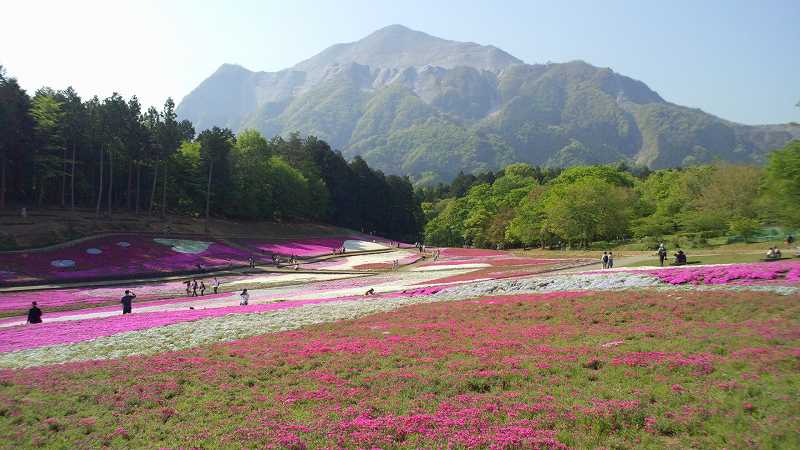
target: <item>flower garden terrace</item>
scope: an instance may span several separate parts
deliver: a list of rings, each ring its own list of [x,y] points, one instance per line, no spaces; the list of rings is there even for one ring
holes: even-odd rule
[[[309,262],[308,273],[256,273],[224,277],[222,293],[187,299],[179,280],[145,285],[130,317],[119,315],[119,288],[71,289],[0,294],[0,307],[9,311],[0,327],[0,397],[0,438],[14,446],[211,447],[442,447],[646,447],[797,446],[797,407],[789,400],[797,386],[800,343],[797,302],[798,262],[660,269],[575,270],[586,261],[536,260],[502,253],[443,248],[435,262],[430,254],[422,261],[417,250],[396,250]],[[63,303],[46,308],[44,324],[26,327],[16,315],[32,298],[45,303],[49,297]],[[371,272],[358,276],[325,272],[329,267],[371,266]],[[249,306],[237,306],[242,286],[254,286]],[[397,252],[405,252],[407,265],[396,272],[383,266],[401,258]],[[363,296],[370,287],[377,295]]]
[[[53,282],[106,280],[147,275],[155,276],[196,271],[200,268],[209,270],[248,266],[250,258],[254,259],[257,265],[273,263],[273,255],[284,260],[288,257],[306,260],[332,254],[336,250],[343,248],[349,251],[373,251],[385,249],[388,241],[368,236],[348,235],[276,240],[234,239],[229,240],[204,237],[184,237],[132,234],[113,234],[79,240],[48,248],[0,253],[0,285],[31,284]]]

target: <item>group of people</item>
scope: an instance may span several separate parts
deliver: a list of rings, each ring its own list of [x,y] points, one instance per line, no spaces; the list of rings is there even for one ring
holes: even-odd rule
[[[780,250],[776,247],[771,247],[768,251],[766,255],[767,260],[768,259],[780,259],[782,258],[782,254]]]
[[[186,295],[193,297],[205,295],[205,291],[207,288],[203,280],[199,280],[199,284],[197,278],[192,280],[187,280],[182,283],[186,285]],[[214,277],[211,285],[214,294],[217,294],[221,284],[217,278],[218,277]]]
[[[425,246],[423,243],[417,242],[415,243],[415,247],[419,252],[420,253],[424,253],[425,251]]]
[[[194,279],[183,282],[186,286],[186,291],[187,295],[195,296],[204,295],[206,287],[203,280]],[[30,309],[28,310],[26,323],[31,324],[37,324],[42,323],[43,311],[38,306],[37,302],[33,301]],[[137,297],[135,293],[130,290],[126,290],[120,301],[122,305],[122,314],[124,315],[132,313],[133,300]],[[250,295],[247,289],[243,289],[240,295],[240,305],[245,306],[249,304]],[[212,283],[212,287],[215,294],[217,293],[221,284],[217,278],[215,277]],[[192,306],[190,309],[194,309]]]
[[[614,264],[614,261],[613,252],[607,251],[609,252],[603,252],[603,256],[601,258],[602,268],[605,269],[609,269],[613,268]]]

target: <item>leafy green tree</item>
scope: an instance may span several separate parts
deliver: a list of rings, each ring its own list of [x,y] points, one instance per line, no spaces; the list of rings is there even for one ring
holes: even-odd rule
[[[171,98],[167,98],[161,113],[161,121],[157,130],[157,138],[162,154],[163,165],[162,188],[161,217],[165,217],[167,208],[167,188],[169,177],[168,175],[171,158],[178,149],[183,141],[193,139],[195,134],[195,130],[189,121],[178,122],[174,102]]]
[[[272,185],[272,201],[275,206],[274,219],[278,220],[302,218],[311,215],[309,208],[313,204],[312,193],[307,179],[300,170],[293,167],[280,156],[276,155],[269,159],[269,178],[274,181]]]
[[[747,242],[760,230],[760,223],[757,219],[742,217],[737,217],[730,220],[729,225],[730,232],[735,235],[742,237]]]
[[[464,222],[467,216],[466,199],[462,198],[455,198],[443,200],[444,205],[441,213],[432,220],[427,223],[425,227],[425,241],[432,244],[445,246],[460,247],[464,245]]]
[[[76,196],[75,183],[76,179],[79,149],[88,144],[86,133],[88,126],[88,117],[86,108],[80,97],[72,87],[68,88],[58,93],[58,99],[62,104],[62,108],[64,112],[63,125],[65,149],[69,149],[71,156],[68,163],[69,171],[65,167],[64,174],[62,178],[61,201],[62,208],[66,203],[66,180],[67,172],[70,180],[69,187],[70,208],[74,211],[76,203]]]
[[[546,187],[537,185],[532,188],[516,208],[514,217],[511,219],[506,232],[505,239],[509,242],[530,245],[538,242],[543,248],[546,240],[550,237],[544,225],[545,216],[542,207],[542,199],[547,189]]]
[[[785,225],[795,227],[800,225],[800,172],[800,140],[794,140],[786,145],[783,149],[777,150],[771,153],[766,166],[761,203],[772,218]]]
[[[37,146],[37,150],[34,158],[36,181],[35,186],[38,190],[37,203],[41,205],[44,201],[47,190],[48,182],[56,178],[64,172],[65,157],[62,153],[65,149],[63,138],[63,122],[64,113],[62,109],[62,103],[57,99],[54,90],[47,88],[42,88],[37,91],[32,101],[31,114],[35,122],[34,128]]]
[[[590,177],[601,180],[607,183],[618,186],[630,188],[634,187],[636,180],[632,175],[619,167],[607,165],[595,165],[593,166],[577,166],[569,168],[561,172],[560,175],[551,181],[551,184],[571,184],[583,178]]]
[[[244,218],[257,219],[262,218],[273,219],[275,212],[275,205],[273,201],[273,186],[275,181],[271,176],[270,158],[271,152],[270,145],[257,130],[245,130],[238,134],[231,156],[233,172],[232,176],[236,198],[231,204],[230,214]]]
[[[560,183],[549,190],[544,198],[542,206],[545,217],[544,224],[545,229],[569,243],[578,243],[585,245],[597,239],[616,239],[626,232],[631,216],[632,193],[630,189],[618,186],[595,176],[585,176],[570,184]]]
[[[201,147],[201,158],[207,174],[205,214],[206,224],[206,230],[208,230],[208,223],[210,216],[212,188],[212,182],[216,180],[215,184],[220,185],[226,181],[229,174],[229,170],[228,158],[232,149],[235,144],[235,137],[232,131],[228,129],[221,129],[217,127],[202,132],[198,137]]]

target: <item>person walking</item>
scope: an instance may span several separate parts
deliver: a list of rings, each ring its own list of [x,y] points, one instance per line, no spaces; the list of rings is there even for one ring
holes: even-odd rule
[[[608,255],[607,267],[608,269],[612,269],[614,264],[613,256],[613,252],[609,252]]]
[[[241,300],[240,301],[240,306],[247,306],[249,302],[249,294],[247,289],[245,288],[240,295]]]
[[[667,257],[667,253],[666,249],[662,246],[661,246],[658,251],[658,255],[660,263],[660,266],[664,267],[664,263]]]
[[[42,323],[42,312],[40,308],[39,309],[35,300],[32,305],[27,314],[27,319],[26,323],[31,324],[35,324]]]
[[[196,279],[194,279],[192,285],[192,297],[194,297],[198,296],[197,289],[198,291],[198,283]]]
[[[601,259],[602,267],[602,269],[607,269],[608,267],[608,252],[603,252],[603,255]]]
[[[220,286],[220,283],[216,276],[214,279],[212,283],[212,286],[214,294],[217,294]]]
[[[125,290],[125,294],[121,299],[121,303],[123,306],[123,315],[132,313],[132,301],[137,297],[134,293],[129,290]]]
[[[203,280],[201,280],[200,283],[200,295],[203,296],[206,289],[206,287]]]
[[[191,280],[188,280],[187,278],[187,280],[183,282],[186,286],[186,295],[189,296],[191,292]]]

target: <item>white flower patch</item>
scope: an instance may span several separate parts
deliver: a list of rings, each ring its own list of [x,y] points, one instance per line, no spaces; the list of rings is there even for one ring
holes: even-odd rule
[[[359,240],[345,240],[343,245],[346,251],[360,251],[377,250],[386,249],[387,247],[383,245],[378,243]]]
[[[130,247],[131,245],[129,242],[125,241],[121,241],[116,243],[117,246],[124,248]]]
[[[58,268],[68,268],[75,267],[76,264],[74,260],[64,259],[60,259],[58,260],[54,260],[50,262],[51,266]]]
[[[85,253],[92,255],[97,255],[102,254],[102,250],[97,248],[89,248],[85,250]]]
[[[173,251],[180,253],[191,254],[198,254],[207,250],[212,243],[210,242],[176,239],[154,238],[154,242],[171,247]]]
[[[532,277],[502,280],[493,280],[459,285],[432,295],[450,298],[469,298],[490,295],[507,295],[544,292],[569,291],[596,291],[654,287],[663,284],[656,278],[651,276],[616,273],[614,274],[577,274],[543,277]]]
[[[337,259],[335,264],[327,265],[321,270],[343,270],[354,269],[359,266],[370,264],[390,264],[395,260],[402,260],[410,255],[412,253],[398,249],[397,251],[373,254],[347,256]]]

